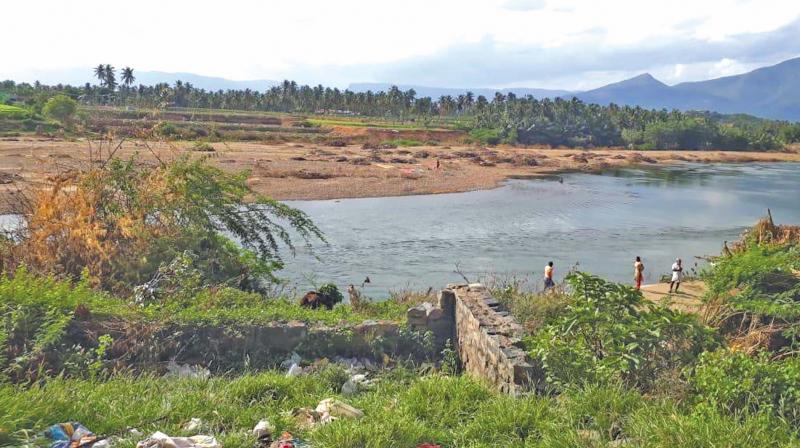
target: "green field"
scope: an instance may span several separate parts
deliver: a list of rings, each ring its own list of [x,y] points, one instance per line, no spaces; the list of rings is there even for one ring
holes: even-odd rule
[[[0,104],[0,119],[6,119],[19,120],[31,117],[31,113],[25,109],[15,106]]]

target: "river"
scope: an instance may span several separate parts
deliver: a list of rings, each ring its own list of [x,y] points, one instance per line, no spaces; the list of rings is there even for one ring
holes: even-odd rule
[[[313,201],[288,201],[290,205],[306,211],[325,234],[329,245],[315,244],[312,253],[304,249],[286,260],[286,269],[280,274],[301,290],[316,284],[332,281],[342,288],[351,283],[360,285],[366,276],[372,281],[363,288],[366,294],[380,299],[393,291],[438,289],[451,282],[462,281],[456,266],[470,279],[509,278],[525,279],[529,288],[539,288],[544,265],[552,259],[559,279],[573,266],[614,281],[631,282],[634,256],[641,256],[645,264],[645,283],[655,282],[668,271],[675,257],[682,257],[687,268],[694,268],[698,256],[718,254],[725,240],[731,241],[770,209],[778,223],[800,223],[800,163],[779,164],[686,164],[644,169],[617,169],[598,174],[574,173],[534,180],[511,180],[498,189],[451,194]]]

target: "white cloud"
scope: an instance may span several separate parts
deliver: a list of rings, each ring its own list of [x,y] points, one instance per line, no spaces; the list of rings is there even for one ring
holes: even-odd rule
[[[3,48],[0,77],[31,77],[46,70],[90,67],[102,62],[144,70],[190,72],[233,79],[280,79],[286,77],[308,82],[343,85],[353,81],[438,82],[412,70],[392,70],[422,58],[448,54],[471,45],[481,49],[484,42],[492,42],[492,49],[503,52],[508,72],[525,72],[524,76],[480,81],[498,86],[534,81],[556,87],[579,88],[606,76],[586,77],[590,73],[611,75],[650,71],[663,73],[669,82],[678,82],[705,73],[733,73],[752,63],[728,54],[713,54],[704,60],[652,62],[643,58],[616,65],[596,54],[637,54],[639,50],[687,41],[718,46],[746,33],[766,33],[788,24],[800,17],[800,3],[795,0],[756,1],[752,0],[675,0],[671,2],[628,0],[598,2],[590,0],[405,0],[401,2],[373,0],[307,0],[281,1],[231,0],[216,2],[140,0],[134,3],[100,1],[27,0],[4,3],[4,36],[21,36]],[[562,53],[582,63],[580,71],[539,77],[529,76],[534,70],[521,70],[539,50],[548,56],[536,63],[565,63],[557,55]],[[476,58],[477,66],[451,66],[452,75],[438,84],[473,83],[479,76],[465,76],[485,69]],[[381,77],[402,73],[405,78],[387,79]],[[718,66],[725,57],[732,61]]]

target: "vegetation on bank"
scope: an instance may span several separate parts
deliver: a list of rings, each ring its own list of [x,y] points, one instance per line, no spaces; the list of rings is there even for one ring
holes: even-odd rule
[[[341,420],[309,431],[282,412],[340,394],[347,374],[333,366],[299,377],[286,377],[283,372],[253,372],[265,365],[227,341],[241,341],[245,326],[295,319],[328,324],[386,318],[401,321],[409,303],[403,300],[335,306],[332,311],[310,310],[270,294],[279,277],[282,257],[294,247],[296,234],[303,243],[321,241],[322,235],[305,214],[255,194],[247,185],[247,173],[226,173],[208,164],[205,158],[186,155],[148,165],[137,158],[95,160],[83,171],[57,175],[52,184],[28,198],[22,217],[25,224],[1,242],[0,300],[0,444],[22,444],[33,433],[55,422],[79,420],[96,432],[113,434],[134,425],[146,433],[156,430],[183,435],[182,424],[197,416],[228,446],[253,446],[247,430],[267,416],[281,430],[290,430],[317,446],[413,447],[424,441],[456,446],[606,446],[610,443],[632,446],[796,446],[800,440],[800,312],[800,230],[764,220],[724,253],[701,275],[710,287],[703,316],[690,316],[644,300],[638,291],[582,273],[570,274],[568,288],[543,295],[522,294],[513,284],[494,292],[523,323],[530,336],[523,342],[541,374],[535,393],[519,398],[501,396],[468,377],[448,376],[449,368],[425,376],[413,366],[373,374],[380,378],[370,390],[343,399],[366,411],[362,420]],[[223,376],[202,380],[162,378],[123,357],[109,359],[120,345],[147,352],[166,341],[184,350],[190,343],[165,332],[174,329],[165,323],[217,329],[221,346],[238,359],[222,365]],[[115,341],[111,333],[132,337]]]
[[[319,86],[301,86],[289,80],[262,92],[249,90],[207,91],[177,80],[174,85],[134,86],[132,74],[127,83],[118,86],[115,78],[108,76],[110,66],[106,66],[98,76],[101,86],[87,84],[81,87],[32,85],[7,81],[0,84],[0,89],[22,100],[17,102],[35,113],[41,113],[48,99],[57,95],[68,96],[90,106],[107,105],[163,110],[169,108],[281,112],[295,114],[320,114],[304,121],[296,130],[315,131],[317,126],[389,127],[403,129],[457,128],[469,132],[466,141],[481,144],[529,144],[571,147],[621,146],[638,149],[737,150],[776,151],[786,145],[800,142],[800,124],[760,119],[743,115],[723,115],[711,112],[689,112],[644,109],[640,107],[588,104],[576,99],[538,99],[498,93],[494,97],[474,96],[470,91],[456,97],[446,96],[437,99],[417,96],[413,90],[403,91],[395,87],[379,92],[354,92]],[[197,138],[184,133],[176,127],[172,133],[187,138]],[[247,139],[249,134],[242,132],[236,138]],[[358,116],[372,117],[365,121]]]
[[[384,373],[372,388],[355,396],[340,397],[340,389],[348,374],[333,366],[313,374],[295,377],[269,372],[203,380],[120,376],[103,381],[55,379],[25,387],[7,385],[0,387],[0,443],[18,444],[36,432],[25,432],[32,428],[43,428],[55,422],[78,420],[100,434],[121,434],[126,438],[119,446],[133,447],[138,437],[127,434],[127,428],[134,427],[146,434],[160,430],[172,435],[189,434],[181,427],[195,416],[204,422],[203,432],[213,434],[227,447],[251,447],[256,441],[249,431],[263,417],[275,425],[278,434],[286,429],[315,447],[414,447],[422,443],[436,443],[448,447],[487,446],[524,447],[539,446],[558,447],[623,445],[634,447],[696,447],[705,446],[750,447],[755,446],[788,447],[799,443],[788,423],[764,414],[739,416],[714,409],[616,387],[588,387],[556,397],[532,396],[516,398],[500,395],[468,377],[420,376],[414,371],[402,369]],[[300,428],[288,413],[295,407],[314,407],[321,399],[336,397],[364,411],[362,419],[343,419],[309,430]]]

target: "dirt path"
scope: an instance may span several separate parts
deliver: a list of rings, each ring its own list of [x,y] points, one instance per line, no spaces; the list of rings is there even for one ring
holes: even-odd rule
[[[660,283],[648,285],[644,285],[641,289],[645,298],[654,302],[659,303],[666,302],[672,308],[681,311],[692,313],[697,313],[700,309],[702,305],[702,298],[705,293],[707,288],[703,282],[698,280],[682,282],[678,293],[669,294],[669,283]]]
[[[228,170],[251,170],[250,184],[258,191],[279,200],[300,199],[331,199],[357,197],[374,197],[459,192],[496,187],[507,178],[536,176],[569,171],[592,171],[636,165],[655,166],[685,162],[800,161],[800,152],[777,153],[672,151],[639,152],[617,149],[574,150],[512,147],[480,148],[465,146],[425,146],[402,148],[368,149],[353,145],[337,147],[305,143],[285,143],[223,142],[211,144],[216,151],[207,153],[216,164]],[[108,143],[27,138],[0,139],[0,211],[9,211],[9,197],[22,186],[27,187],[44,184],[53,173],[83,165],[91,153],[96,155],[100,149],[106,154],[113,147]],[[192,147],[192,142],[165,143],[158,142],[124,141],[116,154],[125,157],[137,152],[150,159],[178,154]]]

